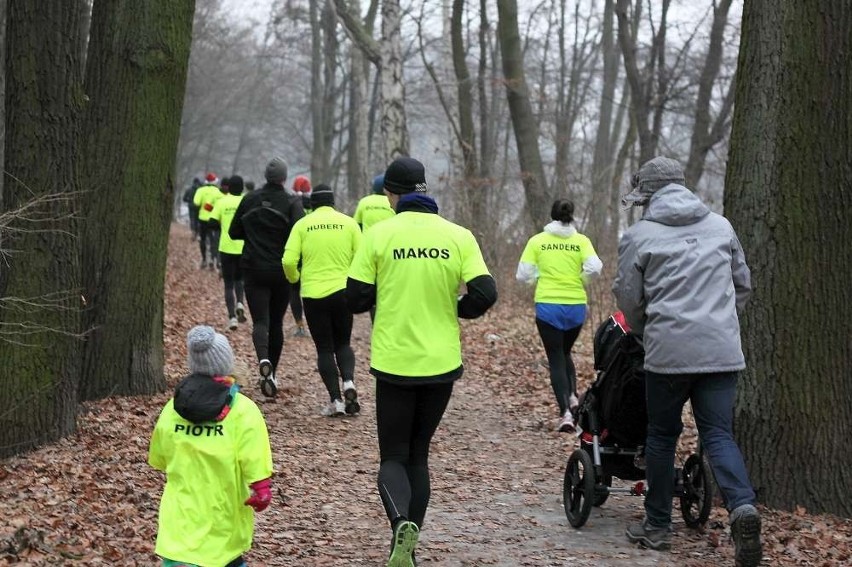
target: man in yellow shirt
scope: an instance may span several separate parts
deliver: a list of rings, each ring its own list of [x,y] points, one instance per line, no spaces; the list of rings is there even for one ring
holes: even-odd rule
[[[463,375],[458,318],[477,318],[492,306],[497,298],[496,285],[485,264],[478,244],[470,231],[439,216],[437,203],[425,193],[427,188],[424,166],[416,159],[402,156],[391,163],[384,175],[384,191],[397,215],[373,226],[366,233],[350,268],[346,292],[347,303],[352,312],[364,312],[377,305],[371,340],[370,372],[376,377],[376,413],[380,460],[378,489],[393,532],[393,548],[388,567],[410,567],[430,496],[428,456],[431,439],[441,420],[451,395],[454,381]],[[458,291],[463,281],[468,292],[459,298]]]
[[[354,380],[355,356],[350,344],[353,316],[346,306],[345,293],[347,274],[352,259],[360,243],[361,235],[359,228],[352,218],[334,209],[334,193],[328,185],[321,184],[314,188],[310,197],[310,206],[313,212],[299,220],[293,227],[285,247],[283,265],[286,276],[291,285],[301,281],[301,295],[308,326],[317,351],[317,367],[329,395],[330,402],[323,412],[326,416],[355,415],[360,411]],[[342,396],[340,384],[341,377],[343,382]]]
[[[389,201],[384,192],[384,175],[381,174],[374,177],[372,185],[372,194],[364,197],[359,201],[354,214],[354,219],[364,232],[378,222],[394,216],[395,212],[391,206]]]
[[[216,201],[223,195],[219,187],[219,178],[213,173],[208,173],[205,178],[205,183],[196,190],[192,203],[199,208],[200,249],[202,258],[201,269],[207,267],[214,271],[216,263],[218,243],[214,239],[215,231],[209,225],[210,214]],[[210,250],[210,258],[208,263],[207,254],[208,245]]]
[[[235,213],[241,200],[244,187],[243,177],[236,175],[229,178],[228,193],[217,200],[210,214],[209,225],[214,228],[219,235],[218,248],[224,286],[225,300],[229,321],[229,330],[236,330],[239,323],[246,322],[245,309],[243,304],[244,296],[244,288],[240,264],[244,241],[231,239],[228,232]]]

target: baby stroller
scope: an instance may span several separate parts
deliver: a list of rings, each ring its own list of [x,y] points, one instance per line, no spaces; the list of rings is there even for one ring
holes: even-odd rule
[[[563,499],[566,516],[572,526],[578,528],[585,524],[593,506],[602,506],[611,493],[627,493],[640,496],[645,494],[644,447],[648,423],[645,396],[644,349],[638,337],[632,334],[621,312],[616,312],[597,329],[594,338],[594,361],[597,379],[581,397],[577,418],[580,447],[574,450],[568,459],[563,484]],[[690,455],[675,474],[675,497],[679,498],[681,511],[687,527],[697,527],[707,521],[712,505],[712,472],[699,446],[699,453]],[[636,481],[632,487],[612,488],[613,477],[628,481]]]

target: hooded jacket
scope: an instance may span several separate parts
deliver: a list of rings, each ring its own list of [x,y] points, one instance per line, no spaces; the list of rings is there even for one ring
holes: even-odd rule
[[[272,461],[267,429],[261,412],[252,400],[238,392],[238,387],[226,385],[206,375],[194,374],[183,379],[176,388],[174,398],[166,403],[159,416],[149,445],[148,464],[166,473],[166,483],[160,503],[155,553],[162,557],[199,565],[223,565],[251,548],[254,518],[253,508],[243,504],[250,494],[249,486],[253,483],[271,477]]]
[[[294,224],[305,215],[300,197],[287,193],[282,184],[268,183],[263,187],[245,196],[240,203],[235,213],[228,232],[231,239],[245,241],[242,252],[241,267],[246,270],[262,272],[283,273],[281,262],[286,241]]]
[[[619,245],[617,275],[612,288],[618,304],[633,332],[643,336],[645,351],[645,369],[663,374],[710,373],[742,370],[745,366],[740,337],[738,313],[745,305],[751,292],[750,274],[740,242],[728,220],[712,211],[684,186],[672,182],[652,194],[641,219],[624,232]]]

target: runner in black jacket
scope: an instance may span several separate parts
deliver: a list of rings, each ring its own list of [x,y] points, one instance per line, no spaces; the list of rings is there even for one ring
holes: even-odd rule
[[[263,187],[246,195],[240,203],[229,230],[230,238],[245,241],[241,262],[246,298],[253,323],[252,337],[259,363],[260,387],[265,396],[272,397],[277,393],[276,371],[283,347],[283,320],[289,301],[289,286],[284,275],[282,261],[284,247],[294,223],[305,215],[300,198],[287,194],[283,185],[287,177],[287,164],[281,157],[275,157],[266,167],[265,175],[267,182]]]

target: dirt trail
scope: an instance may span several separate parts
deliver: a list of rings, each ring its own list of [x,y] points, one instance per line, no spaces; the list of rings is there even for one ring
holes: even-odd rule
[[[707,537],[686,529],[679,520],[673,553],[646,552],[629,544],[622,533],[628,523],[641,518],[641,498],[612,496],[579,531],[568,526],[561,500],[563,470],[575,438],[553,432],[556,417],[543,357],[527,307],[513,307],[505,297],[490,315],[463,325],[466,373],[456,385],[454,396],[434,440],[430,459],[433,495],[417,554],[419,566],[476,566],[695,565],[732,564],[732,551],[725,535],[720,548],[707,547]],[[245,556],[251,566],[377,566],[386,561],[390,533],[374,483],[378,466],[372,379],[369,375],[369,316],[357,316],[353,337],[362,414],[353,418],[325,418],[319,414],[326,397],[315,367],[315,352],[310,338],[293,338],[294,322],[289,311],[285,320],[285,356],[279,373],[287,384],[277,401],[264,401],[250,376],[253,358],[249,324],[229,333],[246,385],[244,392],[257,400],[267,419],[273,448],[275,469],[273,505],[258,516],[254,548]],[[40,536],[45,542],[10,554],[0,549],[0,565],[156,565],[153,547],[163,477],[145,464],[149,434],[168,392],[154,397],[114,398],[86,405],[78,434],[33,453],[0,463],[4,497],[0,503],[0,548],[16,530]],[[200,255],[185,226],[172,228],[167,285],[165,332],[168,379],[172,385],[186,372],[184,342],[188,328],[206,322],[222,330],[226,324],[220,281],[214,272],[198,270]],[[584,381],[591,377],[589,344],[581,343],[578,366]]]

